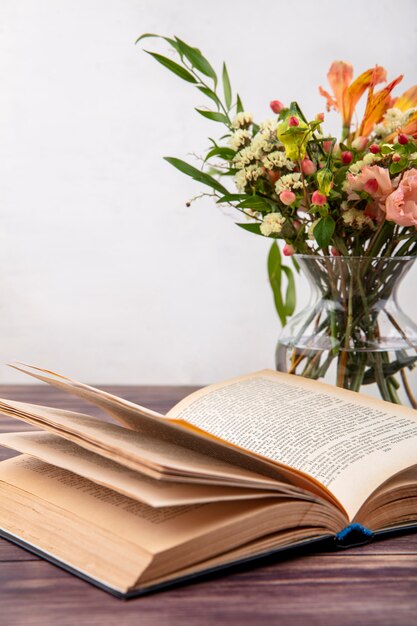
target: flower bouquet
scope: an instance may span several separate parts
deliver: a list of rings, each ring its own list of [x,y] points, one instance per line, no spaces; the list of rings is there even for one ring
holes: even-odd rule
[[[337,385],[356,391],[367,385],[376,387],[383,398],[396,403],[407,401],[417,408],[411,385],[407,377],[417,361],[417,329],[398,307],[395,296],[399,282],[417,255],[417,85],[396,98],[391,94],[403,77],[399,76],[386,85],[386,69],[377,65],[354,78],[352,65],[341,61],[333,62],[327,75],[332,93],[319,88],[326,101],[327,110],[334,109],[342,115],[342,130],[340,139],[326,134],[323,128],[324,114],[320,112],[311,120],[296,102],[285,105],[276,99],[269,103],[275,117],[258,123],[243,106],[240,96],[233,93],[226,65],[222,69],[221,80],[201,52],[178,38],[162,37],[178,56],[177,60],[149,51],[153,58],[194,87],[210,101],[210,108],[196,107],[197,113],[226,128],[219,140],[211,142],[199,168],[175,157],[164,157],[174,167],[210,189],[209,194],[218,204],[232,206],[241,216],[238,226],[252,233],[273,239],[268,259],[269,277],[279,318],[284,328],[277,350],[277,365],[279,369],[314,378],[322,378],[332,372]],[[306,310],[294,317],[295,301],[294,273],[301,267],[312,283],[313,301]],[[363,119],[353,125],[357,103],[366,95]],[[291,258],[292,266],[284,263],[277,240],[282,240],[282,254]],[[158,35],[144,34],[139,40]],[[234,184],[232,191],[226,180]]]

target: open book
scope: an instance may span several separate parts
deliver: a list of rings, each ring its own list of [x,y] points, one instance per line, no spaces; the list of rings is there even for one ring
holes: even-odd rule
[[[83,414],[8,400],[0,400],[0,412],[42,429],[0,435],[0,444],[23,453],[0,463],[0,534],[119,596],[130,597],[176,581],[285,548],[334,537],[341,545],[390,530],[417,526],[417,411],[302,378],[266,370],[201,389],[181,401],[165,416],[108,393],[45,370],[22,365],[23,372],[95,404],[112,417],[113,423]]]

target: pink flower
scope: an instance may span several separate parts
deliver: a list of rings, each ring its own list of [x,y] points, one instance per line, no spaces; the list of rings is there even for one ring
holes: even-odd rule
[[[404,145],[408,144],[409,141],[407,135],[403,133],[400,133],[397,138],[399,144]]]
[[[299,126],[299,119],[295,116],[290,116],[288,122],[288,126],[291,127],[295,127]]]
[[[285,190],[280,193],[279,197],[282,203],[287,206],[293,204],[296,199],[296,195],[291,191],[287,190]]]
[[[324,113],[322,112],[317,114],[316,113],[315,120],[316,121],[323,122],[324,120]]]
[[[314,174],[317,170],[317,168],[313,161],[307,158],[304,158],[301,163],[301,167],[304,174],[306,175],[310,175]]]
[[[369,148],[370,152],[374,154],[378,154],[380,152],[380,148],[377,144],[373,143]]]
[[[342,162],[344,165],[348,165],[352,162],[353,158],[352,152],[348,151],[343,151],[341,154],[341,158]]]
[[[352,147],[356,150],[360,151],[364,150],[368,142],[367,137],[363,136],[358,136],[357,138],[352,141]]]
[[[323,194],[317,190],[313,193],[312,198],[312,203],[317,206],[323,206],[327,201],[327,197]]]
[[[348,199],[353,199],[357,198],[356,191],[365,191],[370,194],[373,198],[381,202],[384,202],[386,198],[393,190],[392,182],[391,181],[388,170],[376,165],[364,166],[360,174],[356,176],[349,174],[347,178],[348,186]]]
[[[367,204],[364,210],[364,215],[375,221],[378,224],[385,220],[385,214],[378,202],[371,202]],[[384,209],[385,211],[385,206]]]
[[[271,170],[266,170],[266,172],[268,176],[272,183],[275,183],[280,177],[280,172]]]
[[[292,256],[295,252],[295,251],[294,247],[290,244],[285,244],[283,248],[283,254],[286,256]]]
[[[323,142],[323,150],[327,153],[329,153],[331,151],[333,144],[334,143],[330,140],[328,140]]]
[[[417,169],[406,171],[396,190],[387,197],[385,207],[386,219],[392,221],[401,226],[417,226]]]
[[[278,114],[284,109],[284,105],[281,101],[277,100],[272,100],[270,103],[270,107],[274,113]]]
[[[364,185],[364,190],[368,193],[373,196],[378,192],[378,186],[379,188],[378,182],[376,178],[368,178]]]

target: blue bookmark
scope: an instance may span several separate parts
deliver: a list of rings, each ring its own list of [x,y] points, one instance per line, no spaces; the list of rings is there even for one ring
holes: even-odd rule
[[[365,527],[358,523],[352,523],[347,526],[341,531],[335,535],[335,540],[339,548],[346,548],[367,543],[371,540],[373,536],[373,532],[369,529]]]

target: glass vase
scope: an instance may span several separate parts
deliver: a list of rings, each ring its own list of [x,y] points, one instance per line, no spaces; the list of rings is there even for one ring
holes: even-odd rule
[[[276,352],[276,365],[278,370],[323,381],[348,389],[377,395],[388,401],[417,407],[413,371],[417,363],[417,326],[400,308],[397,301],[397,291],[402,280],[414,262],[415,257],[336,257],[297,255],[297,261],[311,286],[311,301],[305,309],[291,319],[281,333]]]

